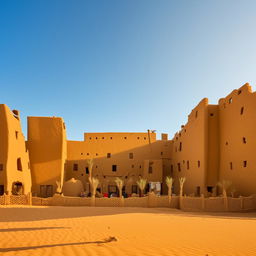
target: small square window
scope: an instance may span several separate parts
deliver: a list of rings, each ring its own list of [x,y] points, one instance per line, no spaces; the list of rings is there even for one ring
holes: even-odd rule
[[[247,161],[243,161],[243,167],[247,167]]]
[[[107,158],[111,158],[111,153],[107,153]]]
[[[133,159],[133,153],[129,153],[129,159]]]

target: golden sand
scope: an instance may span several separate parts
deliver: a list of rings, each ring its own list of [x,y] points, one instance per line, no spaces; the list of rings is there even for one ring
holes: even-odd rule
[[[35,255],[52,256],[65,255],[69,256],[76,255],[89,255],[93,256],[102,255],[125,255],[138,256],[143,255],[190,256],[210,256],[219,255],[223,256],[256,255],[256,213],[217,214],[197,213],[187,213],[172,209],[129,208],[73,207],[23,207],[9,206],[0,208],[0,255]]]

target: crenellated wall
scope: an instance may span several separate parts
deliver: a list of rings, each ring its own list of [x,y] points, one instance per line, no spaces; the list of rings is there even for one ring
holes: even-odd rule
[[[220,131],[220,179],[231,180],[234,188],[238,194],[247,195],[255,194],[256,192],[255,180],[256,174],[256,159],[255,155],[256,149],[256,93],[252,92],[250,84],[246,84],[239,89],[233,91],[226,97],[219,100]]]

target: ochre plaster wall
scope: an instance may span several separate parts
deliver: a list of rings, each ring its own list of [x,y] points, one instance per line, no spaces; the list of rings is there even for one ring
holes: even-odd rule
[[[56,181],[60,181],[63,185],[64,175],[64,170],[66,158],[66,132],[65,125],[62,118],[56,117],[28,117],[28,139],[27,144],[29,151],[31,167],[32,181],[32,192],[35,194],[40,195],[40,185],[53,185],[53,193],[57,192],[56,191]]]
[[[220,180],[231,180],[233,184],[233,188],[237,191],[238,194],[247,195],[255,194],[256,192],[255,180],[256,174],[256,156],[255,158],[256,147],[256,93],[252,91],[248,83],[229,94],[227,97],[219,100],[219,108],[221,129],[220,130]],[[246,161],[246,167],[244,167],[244,161]]]
[[[84,186],[88,193],[88,173],[86,175],[87,159],[94,158],[93,176],[95,176],[100,180],[102,192],[108,192],[108,185],[115,185],[115,177],[122,177],[125,181],[125,189],[127,193],[131,193],[131,186],[136,185],[136,181],[142,176],[145,168],[144,164],[144,160],[159,160],[163,158],[169,158],[171,149],[170,145],[172,141],[164,140],[156,140],[156,134],[151,132],[149,133],[89,133],[85,134],[84,141],[68,141],[66,180],[67,179],[73,178],[82,180]],[[156,164],[153,170],[153,175],[154,181],[162,181],[162,177],[163,169],[162,165]],[[113,173],[112,169],[113,164],[117,166],[117,170]],[[78,164],[78,171],[74,170],[74,164]],[[112,154],[109,158],[107,157],[108,153]],[[132,154],[132,159],[130,158],[130,154]],[[166,170],[168,167],[167,163]]]
[[[4,189],[6,193],[10,194],[12,193],[13,183],[17,182],[21,182],[23,187],[22,192],[26,194],[31,191],[31,182],[29,158],[25,143],[25,139],[22,132],[19,114],[19,112],[15,110],[15,115],[5,104],[0,104],[0,159],[0,163],[3,164],[3,169],[0,173],[0,185],[4,185]],[[17,161],[19,157],[20,158],[22,170],[18,170]]]

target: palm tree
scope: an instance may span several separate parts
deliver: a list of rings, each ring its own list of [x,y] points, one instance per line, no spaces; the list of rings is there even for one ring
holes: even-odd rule
[[[166,176],[166,181],[165,179],[166,183],[167,187],[168,185],[168,194],[169,206],[171,202],[172,193],[173,181],[174,181],[172,177],[168,176]]]
[[[222,181],[217,183],[217,186],[221,187],[223,192],[224,201],[224,205],[227,212],[228,210],[228,204],[227,191],[230,186],[231,186],[232,182],[228,180],[222,180]]]
[[[56,192],[57,194],[61,194],[62,189],[61,184],[61,182],[60,181],[56,181],[57,189],[56,187]]]
[[[94,162],[93,164],[93,159],[88,159],[87,161],[89,172],[89,179],[88,177],[90,185],[90,191],[92,195],[93,193],[93,187],[94,187],[93,183],[93,179],[92,174],[93,166]],[[96,189],[94,194],[95,196],[96,191]]]
[[[124,185],[124,180],[122,178],[116,177],[115,182],[118,188],[119,192],[119,197],[122,198],[122,189]]]
[[[232,184],[232,182],[228,180],[222,180],[222,181],[217,183],[218,186],[222,188],[223,196],[223,197],[227,197],[227,191]]]
[[[183,195],[183,187],[186,180],[186,178],[185,177],[181,177],[179,178],[180,186],[180,197],[184,196]]]
[[[140,178],[137,182],[137,184],[140,190],[140,196],[142,196],[146,185],[147,184],[147,180],[142,178]]]
[[[91,180],[92,190],[91,194],[92,192],[92,196],[94,199],[96,192],[99,182],[99,179],[92,177]]]

